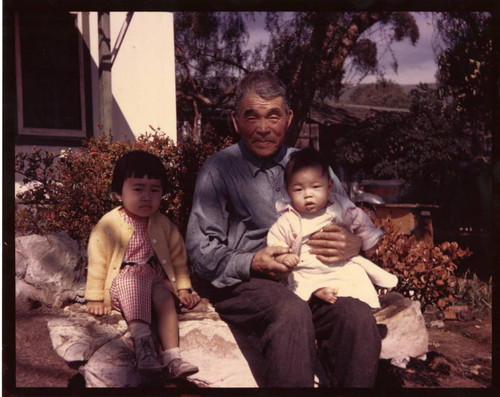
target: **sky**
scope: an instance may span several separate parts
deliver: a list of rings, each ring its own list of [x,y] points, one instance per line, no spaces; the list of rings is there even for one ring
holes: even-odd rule
[[[409,39],[393,44],[392,47],[399,65],[397,74],[391,69],[392,58],[388,52],[379,61],[385,72],[385,79],[401,84],[434,83],[437,66],[431,44],[431,40],[433,32],[432,22],[430,13],[412,13],[416,19],[419,29],[420,37],[415,46],[412,45]],[[263,18],[257,16],[255,22],[247,21],[250,35],[249,46],[255,43],[267,41],[268,32],[264,28]],[[368,76],[361,83],[370,83],[376,81],[376,76]],[[381,48],[378,53],[382,53]]]
[[[409,39],[406,39],[401,42],[395,43],[392,46],[399,65],[397,75],[390,66],[392,59],[388,54],[379,61],[383,65],[385,64],[386,79],[395,81],[396,83],[403,84],[435,83],[435,75],[437,68],[436,58],[432,48],[431,41],[433,30],[432,20],[430,15],[425,16],[423,13],[413,13],[419,27],[420,37],[415,46],[412,45]],[[376,81],[373,76],[362,81],[368,83]]]

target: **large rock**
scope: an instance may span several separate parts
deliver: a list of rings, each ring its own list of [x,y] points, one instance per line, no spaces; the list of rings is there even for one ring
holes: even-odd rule
[[[135,387],[142,381],[135,369],[133,344],[125,322],[119,313],[114,312],[102,317],[95,317],[86,313],[83,303],[85,280],[79,245],[64,232],[53,235],[45,236],[36,235],[16,238],[16,306],[20,306],[22,302],[38,301],[50,306],[61,306],[65,303],[73,302],[47,324],[54,349],[71,366],[78,369],[84,377],[87,387]],[[258,387],[262,366],[251,343],[223,322],[207,300],[203,300],[194,310],[181,313],[179,317],[180,346],[183,357],[199,367],[200,371],[189,379],[196,384],[205,387]],[[405,367],[411,357],[425,358],[428,347],[428,334],[419,304],[396,293],[390,293],[380,298],[382,308],[374,314],[378,324],[384,324],[387,328],[387,334],[383,340],[380,358],[389,359],[394,365]]]
[[[135,387],[141,383],[141,379],[134,366],[135,357],[132,340],[125,323],[120,314],[114,311],[107,315],[99,318],[85,313],[84,305],[75,304],[65,308],[60,317],[47,322],[54,350],[73,367],[80,365],[79,372],[84,376],[87,387]],[[204,387],[256,387],[257,385],[247,362],[226,323],[221,320],[205,298],[196,309],[179,315],[180,344],[182,357],[199,367],[200,371],[189,378],[191,382]]]
[[[135,358],[132,339],[120,314],[114,311],[107,315],[99,318],[85,313],[84,305],[74,304],[61,311],[61,317],[48,321],[48,327],[55,351],[72,366],[80,366],[79,372],[84,376],[87,387],[133,387],[141,384],[141,379],[134,366]],[[203,387],[258,387],[258,382],[250,367],[252,357],[247,353],[253,349],[239,338],[237,343],[233,332],[220,318],[207,300],[203,299],[199,306],[192,311],[182,312],[179,317],[180,344],[182,356],[199,367],[200,371],[189,378],[191,382]],[[427,351],[428,335],[418,302],[411,301],[398,294],[391,294],[381,299],[383,308],[374,314],[378,324],[386,324],[387,334],[383,340],[380,358],[389,359],[395,365],[404,368],[411,357],[424,358]]]
[[[78,243],[70,238],[65,232],[45,236],[37,235],[24,236],[15,238],[16,272],[16,304],[21,305],[25,302],[32,301],[37,301],[50,306],[61,306],[66,302],[83,302],[85,284],[84,269],[82,265],[80,248]]]
[[[136,387],[140,385],[142,380],[134,365],[135,357],[133,350],[133,343],[131,337],[122,337],[118,339],[113,339],[98,349],[85,366],[81,367],[80,371],[84,376],[87,387],[93,388],[97,387],[102,388],[107,388],[112,387],[116,388],[131,387]]]
[[[180,321],[179,326],[180,330],[182,353],[183,357],[190,362],[195,363],[201,371],[191,377],[197,382],[209,387],[258,387],[257,383],[241,350],[227,324],[221,320],[206,319],[199,321]]]
[[[69,306],[64,309],[64,312],[69,314],[69,317],[61,317],[50,320],[47,323],[53,347],[57,354],[70,364],[86,362],[93,356],[94,352],[111,340],[118,338],[124,335],[128,329],[126,322],[118,312],[113,312],[108,316],[116,319],[110,324],[103,323],[97,320],[94,316],[88,315],[81,310],[79,311],[73,306]]]
[[[399,367],[405,368],[411,357],[425,359],[428,348],[428,334],[424,318],[421,311],[421,307],[419,302],[405,298],[400,294],[392,292],[380,298],[382,308],[375,313],[375,318],[378,324],[385,324],[387,328],[387,335],[382,341],[382,346],[380,358],[385,359],[391,359],[392,364]]]

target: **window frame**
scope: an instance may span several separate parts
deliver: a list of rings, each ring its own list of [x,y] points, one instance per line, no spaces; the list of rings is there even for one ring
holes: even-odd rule
[[[67,138],[80,140],[88,137],[86,87],[85,64],[84,43],[81,30],[78,36],[79,70],[80,104],[81,129],[40,128],[24,126],[23,88],[22,75],[21,46],[20,39],[19,13],[16,11],[14,25],[15,32],[14,36],[15,40],[15,63],[17,106],[17,136],[27,138],[31,137],[36,138],[58,138],[62,139]],[[78,12],[69,12],[76,16],[75,21],[75,29],[82,25],[82,13]]]

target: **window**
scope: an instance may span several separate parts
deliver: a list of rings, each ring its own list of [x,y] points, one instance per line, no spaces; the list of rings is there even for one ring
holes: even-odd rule
[[[23,13],[15,15],[15,43],[18,133],[21,136],[37,136],[82,138],[87,136],[86,117],[85,84],[83,40],[77,26],[78,14],[66,12],[45,14]]]

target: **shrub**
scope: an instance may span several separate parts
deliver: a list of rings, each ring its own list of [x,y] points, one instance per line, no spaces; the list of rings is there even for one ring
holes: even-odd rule
[[[461,249],[456,242],[444,242],[438,245],[430,245],[422,241],[417,241],[415,236],[406,235],[399,232],[390,218],[383,220],[375,220],[376,225],[383,229],[384,235],[378,245],[375,256],[370,259],[399,278],[399,282],[394,290],[413,300],[417,300],[421,303],[423,311],[428,306],[435,306],[441,310],[454,303],[455,296],[454,289],[458,283],[454,273],[458,262],[471,254],[469,249]]]
[[[492,280],[491,276],[487,283],[479,279],[475,273],[471,275],[469,271],[466,271],[463,277],[457,279],[457,281],[453,289],[454,297],[454,304],[459,305],[465,305],[469,307],[474,317],[479,318],[490,312],[492,308]]]
[[[157,155],[164,163],[170,183],[170,188],[163,198],[159,211],[165,213],[178,227],[184,235],[192,202],[195,179],[202,164],[209,155],[231,144],[230,138],[215,140],[211,131],[204,134],[202,143],[196,143],[191,140],[179,141],[177,145],[161,131],[153,129],[153,133],[141,135],[136,143],[126,140],[114,142],[112,135],[106,134],[87,140],[79,150],[68,150],[57,155],[35,147],[31,154],[21,153],[16,155],[15,170],[23,176],[23,183],[31,188],[17,194],[21,204],[16,210],[16,235],[35,234],[49,234],[64,230],[82,246],[86,246],[88,238],[93,227],[102,216],[116,205],[110,195],[110,187],[113,168],[117,159],[127,152],[133,150],[145,150]]]

